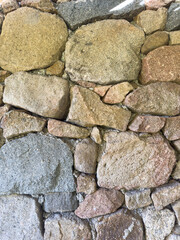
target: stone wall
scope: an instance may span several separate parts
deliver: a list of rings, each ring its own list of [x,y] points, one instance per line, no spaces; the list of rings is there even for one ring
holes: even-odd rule
[[[180,234],[180,81],[180,1],[164,0],[129,1],[119,0],[79,0],[75,1],[25,0],[2,0],[0,4],[0,119],[0,240],[155,240],[180,240]]]

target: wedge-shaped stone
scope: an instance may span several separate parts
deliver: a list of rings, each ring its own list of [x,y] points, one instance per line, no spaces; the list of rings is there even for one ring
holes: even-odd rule
[[[151,52],[144,58],[142,62],[141,81],[142,84],[146,84],[154,82],[175,82],[180,83],[180,69],[179,65],[180,59],[180,46],[164,46],[158,48]]]
[[[127,127],[131,114],[131,112],[120,107],[116,106],[110,106],[102,103],[99,96],[97,94],[90,90],[84,88],[82,87],[76,86],[71,89],[71,104],[69,112],[67,119],[68,121],[79,125],[88,127],[96,125],[104,126],[121,130],[121,131],[125,131]]]
[[[0,65],[3,69],[8,70],[11,72],[26,71],[28,70],[44,68],[52,64],[58,60],[61,54],[64,49],[68,34],[66,25],[63,20],[55,15],[49,13],[45,13],[35,9],[26,7],[19,8],[19,9],[8,14],[5,18],[3,23],[2,32],[0,38]]]
[[[3,96],[3,102],[18,107],[23,108],[27,110],[42,116],[46,117],[57,118],[62,119],[68,110],[69,100],[69,89],[68,82],[65,80],[54,76],[50,77],[38,75],[33,75],[29,73],[22,72],[18,72],[6,78],[5,83],[5,88]]]
[[[180,85],[179,85],[175,83],[168,83],[163,82],[159,83],[153,83],[143,87],[141,87],[135,90],[126,97],[124,103],[125,105],[134,111],[140,113],[150,113],[156,115],[167,115],[171,116],[178,115],[180,112]]]
[[[41,221],[42,217],[41,213],[40,206],[36,201],[35,199],[25,196],[9,195],[11,196],[1,196],[0,199],[0,239],[3,240],[18,239],[39,240],[43,240],[43,227]]]
[[[56,139],[49,136],[34,134],[28,134],[26,137],[20,138],[6,143],[0,150],[0,194],[8,194],[12,193],[23,194],[43,194],[51,192],[61,192],[66,191],[72,192],[75,190],[75,186],[72,171],[73,159],[72,154],[68,146],[64,142],[59,139]]]
[[[105,138],[106,144],[105,151],[100,160],[97,170],[98,185],[102,187],[108,188],[119,189],[124,188],[128,190],[132,189],[143,188],[147,188],[156,187],[165,183],[166,183],[171,173],[176,161],[175,152],[164,138],[159,134],[155,134],[151,136],[140,136],[131,132],[110,132],[105,134]]]
[[[166,123],[164,129],[163,128],[164,135],[165,135],[167,139],[171,141],[180,139],[180,116],[176,116],[178,117],[174,117],[168,118],[166,119]]]
[[[100,21],[80,27],[68,41],[66,45],[65,53],[66,65],[66,70],[69,74],[71,80],[76,82],[81,81],[87,81],[105,85],[122,81],[137,80],[141,64],[139,56],[141,46],[144,41],[144,32],[140,29],[134,26],[125,20],[103,20],[105,21]]]

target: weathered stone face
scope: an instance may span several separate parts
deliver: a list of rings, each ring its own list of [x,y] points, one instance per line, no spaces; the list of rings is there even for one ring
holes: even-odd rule
[[[90,240],[92,239],[90,227],[87,221],[86,220],[82,220],[77,217],[72,213],[70,214],[62,214],[64,215],[56,214],[48,218],[45,222],[45,231],[44,240],[58,240],[56,239],[63,240],[67,239],[70,240]]]
[[[102,187],[114,189],[119,189],[124,188],[128,190],[132,189],[141,188],[145,188],[156,187],[165,183],[168,179],[171,173],[176,161],[175,152],[166,141],[160,134],[156,134],[151,136],[139,136],[136,134],[129,132],[119,132],[121,133],[114,132],[110,132],[105,134],[105,138],[106,144],[105,152],[102,156],[100,161],[98,164],[97,173],[98,185]]]
[[[96,219],[98,220],[95,225],[95,228],[97,232],[97,240],[107,239],[108,240],[114,239],[117,240],[121,239],[132,240],[143,240],[143,227],[141,221],[130,213],[128,210],[122,209],[112,214]]]
[[[3,102],[8,103],[17,107],[23,108],[27,110],[42,116],[46,117],[57,118],[62,119],[66,114],[69,103],[69,85],[67,81],[63,79],[54,76],[54,77],[41,76],[23,72],[19,72],[12,75],[6,79],[5,83],[5,87],[3,97]]]
[[[165,7],[166,6],[172,2],[174,1],[172,0],[145,0],[146,9],[157,9],[161,7]]]
[[[143,31],[124,20],[107,20],[105,21],[101,21],[80,27],[69,40],[66,45],[65,54],[66,66],[66,70],[70,76],[71,80],[76,82],[81,80],[103,84],[107,84],[119,82],[124,80],[129,81],[137,79],[141,65],[139,57],[140,48],[144,41],[144,35]]]
[[[178,2],[176,2],[171,4],[168,10],[168,16],[165,30],[167,31],[178,30],[180,29],[180,3]]]
[[[180,200],[178,200],[172,204],[172,207],[174,211],[179,225],[180,225]]]
[[[96,181],[94,176],[89,175],[85,174],[81,174],[77,179],[77,187],[76,189],[77,193],[81,192],[89,195],[90,194],[94,193],[96,190]]]
[[[58,139],[43,135],[30,134],[25,137],[13,140],[7,143],[1,148],[0,153],[1,164],[0,167],[0,194],[8,194],[12,193],[23,194],[41,194],[51,192],[61,192],[66,191],[73,192],[75,188],[74,180],[72,174],[72,170],[73,160],[72,155],[69,148],[65,143]],[[6,172],[5,169],[9,169]]]
[[[26,196],[9,195],[11,196],[1,196],[0,199],[0,239],[3,240],[9,240],[13,238],[16,239],[43,240],[42,227],[41,223],[42,215],[41,217],[40,207],[34,199]]]
[[[175,82],[180,83],[180,69],[179,65],[180,59],[180,46],[176,45],[178,46],[164,46],[156,49],[148,54],[142,61],[141,82],[142,84],[146,84],[154,82]]]
[[[180,116],[176,116],[178,117],[174,117],[168,118],[166,119],[166,123],[164,129],[163,128],[164,135],[165,135],[167,139],[171,141],[180,139]]]
[[[124,104],[131,109],[136,112],[141,113],[147,113],[155,115],[167,115],[171,116],[178,115],[180,112],[180,85],[179,85],[175,83],[168,83],[163,82],[159,83],[153,83],[143,87],[141,87],[133,91],[132,93],[128,94],[124,101]]]
[[[170,39],[170,45],[175,45],[180,44],[180,30],[178,31],[173,31],[169,33]]]
[[[21,6],[26,7],[24,6],[28,7],[32,7],[40,10],[45,12],[56,13],[56,10],[51,0],[35,0],[37,1],[31,0],[22,0],[21,2]]]
[[[118,129],[122,131],[125,131],[127,127],[131,114],[131,112],[120,107],[116,106],[109,106],[105,104],[103,104],[98,95],[92,91],[78,86],[76,86],[71,89],[71,105],[69,111],[68,118],[67,116],[67,121],[83,126],[89,127],[98,125]]]
[[[12,72],[24,71],[43,68],[53,64],[53,63],[58,60],[61,54],[64,49],[65,44],[68,35],[66,26],[63,20],[56,16],[48,13],[44,13],[32,8],[24,7],[12,12],[7,15],[4,21],[1,35],[0,40],[0,65],[3,69],[8,70]]]

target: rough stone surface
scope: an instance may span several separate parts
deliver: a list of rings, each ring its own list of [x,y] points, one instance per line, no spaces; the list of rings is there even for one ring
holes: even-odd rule
[[[1,12],[0,14],[0,26],[1,28],[4,18],[4,16]]]
[[[151,51],[155,49],[164,45],[168,45],[169,40],[169,36],[167,32],[162,31],[158,31],[146,37],[146,39],[141,49],[141,52],[144,54],[146,54]]]
[[[0,105],[2,105],[3,101],[2,103],[3,93],[3,85],[0,84]]]
[[[48,129],[49,133],[55,136],[61,137],[76,138],[87,138],[90,134],[90,130],[89,130],[85,128],[79,127],[65,122],[59,121],[53,119],[48,121]]]
[[[91,132],[91,136],[92,140],[96,142],[97,144],[101,144],[102,143],[102,139],[100,131],[97,127],[93,127],[92,131]]]
[[[69,104],[69,89],[68,82],[65,80],[54,76],[50,77],[38,75],[33,75],[29,73],[22,72],[18,72],[6,78],[5,83],[5,88],[3,96],[3,102],[18,107],[20,107],[37,114],[46,117],[57,118],[62,119],[67,112],[67,108]]]
[[[98,19],[99,20],[106,18],[123,18],[127,19],[132,20],[132,18],[144,9],[144,4],[145,3],[140,0],[134,1],[129,2],[128,4],[123,0],[110,0],[112,1],[106,0],[98,0],[84,1],[79,0],[75,1],[71,1],[66,3],[62,3],[58,5],[58,12],[61,17],[65,20],[70,27],[73,30],[82,25],[93,21]]]
[[[125,105],[134,111],[140,113],[150,113],[156,115],[167,115],[171,116],[178,115],[180,112],[180,85],[179,85],[175,83],[170,83],[163,82],[159,83],[153,83],[143,87],[141,87],[135,90],[126,97],[124,103]]]
[[[67,120],[68,121],[82,126],[89,127],[97,125],[109,127],[118,129],[122,131],[125,131],[127,127],[131,114],[131,112],[120,107],[116,106],[110,106],[102,103],[99,96],[95,93],[90,90],[77,86],[76,86],[71,89],[71,104]]]
[[[171,233],[173,234],[171,234],[165,239],[168,240],[180,240],[180,235],[178,235]]]
[[[59,193],[53,193],[45,194],[44,199],[44,203],[43,208],[45,212],[67,212],[74,211],[78,206],[78,202],[76,196],[76,194],[71,192],[63,192]]]
[[[180,30],[180,3],[172,3],[169,8],[168,11],[168,16],[165,30],[167,31]]]
[[[5,138],[3,136],[3,131],[0,127],[0,147],[2,147],[3,146],[5,142]]]
[[[142,27],[146,34],[149,34],[158,30],[164,30],[166,24],[167,16],[167,9],[165,8],[159,8],[157,11],[149,10],[142,11],[141,13],[136,16],[135,20],[137,24],[141,27]]]
[[[180,179],[180,159],[177,163],[172,175],[173,179],[178,179],[176,180]]]
[[[1,119],[5,113],[9,111],[10,107],[8,104],[6,104],[0,107],[0,121]]]
[[[179,153],[180,151],[180,140],[176,140],[178,141],[174,141],[173,144],[175,148]]]
[[[74,180],[72,174],[72,169],[73,161],[72,154],[69,148],[62,140],[53,138],[52,137],[38,134],[28,134],[27,136],[22,138],[16,139],[6,143],[0,150],[0,157],[1,161],[0,170],[0,194],[8,194],[12,193],[23,194],[43,194],[51,192],[61,192],[66,191],[73,192],[75,188]],[[6,168],[9,171],[5,171]]]
[[[111,87],[113,85],[100,86],[102,85],[98,85],[92,90],[100,96],[103,97],[106,93]]]
[[[155,210],[153,206],[150,206],[143,210],[142,215],[143,221],[145,226],[146,238],[148,240],[164,240],[166,236],[168,236],[171,232],[174,226],[175,221],[175,217],[173,213],[170,210],[166,209],[158,211]]]
[[[143,84],[162,81],[163,82],[170,82],[168,81],[176,82],[180,83],[180,69],[179,65],[180,59],[180,46],[165,46],[158,48],[148,54],[142,61],[141,82]]]
[[[90,227],[87,221],[86,220],[82,220],[77,217],[72,213],[69,214],[67,213],[62,215],[60,214],[56,214],[52,216],[45,220],[45,231],[44,240],[71,240],[90,240],[92,239]]]
[[[180,198],[180,183],[178,182],[171,182],[169,183],[164,185],[158,188],[153,192],[151,196],[155,207],[157,210],[161,210],[162,209],[169,204],[174,202]]]
[[[87,218],[92,218],[103,215],[108,214],[114,212],[123,204],[124,200],[124,196],[120,191],[103,189],[98,189],[96,192],[90,195],[86,196],[84,201],[80,203],[79,207],[75,210],[75,214],[79,217],[84,219]]]
[[[1,3],[4,14],[6,14],[19,8],[18,2],[15,0],[3,0],[5,1],[1,1],[3,2]]]
[[[131,210],[140,208],[145,207],[151,204],[152,202],[150,195],[151,191],[150,189],[144,189],[140,190],[137,190],[129,191],[125,193],[125,203],[128,209]]]
[[[156,187],[165,183],[166,183],[171,173],[176,161],[175,153],[174,151],[163,137],[159,134],[155,134],[151,136],[139,136],[131,132],[110,132],[105,134],[105,138],[106,144],[105,151],[100,160],[98,164],[97,172],[98,184],[99,186],[107,188],[119,189],[124,188],[128,190],[132,189],[141,188],[147,188]]]
[[[70,76],[71,80],[76,82],[79,80],[87,81],[105,85],[122,81],[129,81],[137,79],[141,65],[139,57],[140,48],[144,41],[144,32],[140,29],[134,26],[125,20],[103,20],[105,21],[100,21],[80,27],[71,38],[67,42],[65,51],[66,67],[66,71]]]
[[[1,126],[3,129],[3,136],[6,138],[10,138],[18,136],[22,134],[24,134],[32,132],[38,132],[42,131],[46,123],[46,120],[41,118],[35,117],[20,111],[12,110],[4,115],[1,121]]]
[[[81,172],[92,174],[96,172],[96,168],[98,153],[98,145],[93,141],[89,138],[85,139],[84,138],[81,142],[77,143],[74,154],[74,165],[75,169]]]
[[[95,192],[97,187],[96,185],[96,181],[94,176],[82,174],[77,178],[77,186],[76,190],[79,194],[81,192],[87,194],[87,195],[91,194]]]
[[[124,99],[127,94],[132,90],[133,90],[133,86],[130,83],[126,82],[122,82],[124,83],[117,84],[111,87],[107,92],[103,99],[103,102],[106,103],[112,104],[121,103]]]
[[[12,195],[10,196],[1,196],[0,199],[0,239],[3,240],[21,239],[28,240],[43,240],[42,231],[41,221],[42,216],[41,215],[39,206],[35,200],[29,197],[24,196],[20,196]]]
[[[33,8],[23,7],[7,15],[3,23],[2,32],[0,38],[0,65],[3,69],[8,70],[11,72],[26,71],[28,70],[44,68],[52,64],[58,60],[61,54],[64,49],[65,44],[68,35],[66,26],[63,20],[57,16],[52,14],[42,12]]]
[[[167,6],[169,4],[175,0],[145,0],[145,3],[146,9],[156,9]]]
[[[174,31],[169,33],[170,39],[170,45],[175,45],[180,44],[180,31]]]
[[[163,128],[164,135],[165,135],[167,139],[171,141],[180,139],[180,116],[176,116],[178,117],[174,117],[168,118],[166,119],[166,123],[164,129]]]
[[[160,117],[156,116],[148,116],[138,115],[140,116],[136,116],[130,124],[128,128],[132,131],[137,132],[157,133],[158,132],[164,127],[165,122],[165,118]]]
[[[46,69],[46,74],[49,75],[55,75],[61,77],[63,75],[64,69],[64,63],[60,61],[58,61],[53,64],[53,65]]]
[[[174,211],[179,225],[180,225],[180,200],[177,201],[172,204],[173,211]]]
[[[0,70],[0,82],[2,82],[3,83],[6,78],[11,75],[11,73],[7,71],[3,70]]]
[[[118,239],[127,240],[143,240],[143,227],[141,222],[140,219],[134,216],[126,209],[122,209],[118,211],[109,215],[99,218],[95,225],[95,226],[97,233],[97,240],[103,240],[101,239],[112,240],[120,240]]]
[[[45,12],[56,13],[56,10],[51,0],[22,0],[21,2],[21,6],[23,7],[27,6],[25,7],[32,7],[40,10]]]

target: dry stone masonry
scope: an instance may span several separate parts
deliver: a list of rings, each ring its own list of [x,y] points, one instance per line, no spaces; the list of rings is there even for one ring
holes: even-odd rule
[[[180,4],[179,0],[0,0],[0,240],[180,240]]]

